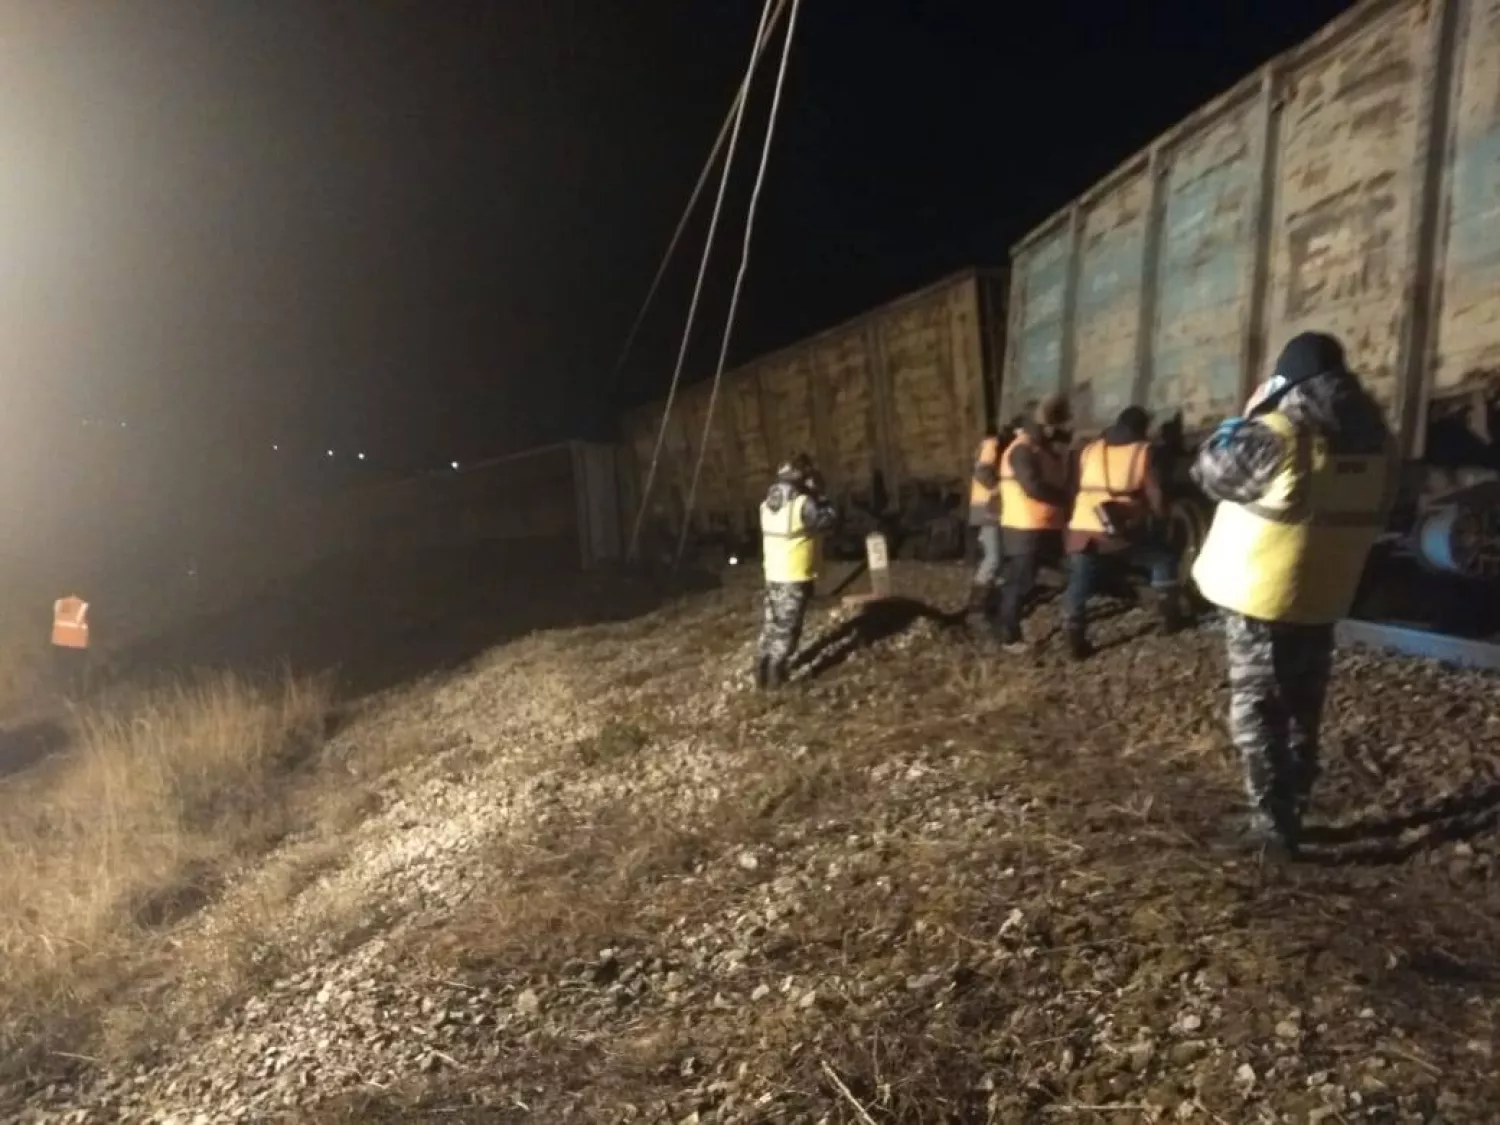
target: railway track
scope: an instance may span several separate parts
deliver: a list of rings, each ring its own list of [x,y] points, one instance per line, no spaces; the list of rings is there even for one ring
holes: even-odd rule
[[[1337,643],[1342,647],[1363,647],[1420,658],[1463,667],[1494,671],[1500,671],[1500,643],[1493,639],[1469,638],[1402,623],[1347,619],[1339,623],[1336,630]]]

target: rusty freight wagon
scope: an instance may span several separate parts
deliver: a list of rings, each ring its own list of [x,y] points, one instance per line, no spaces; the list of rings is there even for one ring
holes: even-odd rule
[[[1409,463],[1398,528],[1431,567],[1472,577],[1500,578],[1500,527],[1493,432],[1500,396],[1500,0],[1368,0],[1169,130],[1015,246],[1002,408],[1059,388],[1071,395],[1083,429],[1100,428],[1124,405],[1141,402],[1160,419],[1179,414],[1188,441],[1239,410],[1289,336],[1309,328],[1335,333],[1387,412]],[[1188,541],[1202,532],[1201,514],[1179,502],[1176,526]]]
[[[973,270],[946,279],[725,374],[704,443],[711,380],[679,390],[669,421],[644,527],[657,549],[673,542],[686,517],[694,540],[728,545],[758,542],[758,509],[779,462],[796,451],[814,456],[844,517],[838,547],[854,551],[863,532],[878,525],[892,535],[904,555],[936,558],[962,550],[967,484],[975,444],[993,410],[993,383],[1003,340],[1004,273]],[[658,435],[664,403],[657,402],[628,413],[622,420],[623,442],[631,465],[632,499],[637,505]],[[693,511],[684,511],[701,441],[702,468]]]

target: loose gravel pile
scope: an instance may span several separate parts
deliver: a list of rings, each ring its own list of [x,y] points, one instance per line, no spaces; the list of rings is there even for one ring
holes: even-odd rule
[[[1036,651],[1014,658],[977,645],[945,616],[967,593],[961,570],[898,567],[898,602],[863,612],[824,602],[808,624],[812,658],[792,688],[770,700],[749,690],[756,594],[748,576],[631,621],[534,635],[493,650],[469,668],[383,698],[339,735],[329,755],[354,774],[371,748],[407,739],[415,751],[331,854],[326,840],[295,841],[170,937],[188,950],[208,947],[305,852],[320,857],[258,951],[263,974],[193,1023],[192,980],[158,996],[159,1043],[136,1059],[67,1060],[10,1097],[16,1121],[398,1121],[817,1122],[1492,1122],[1500,1119],[1494,1024],[1500,1005],[1500,898],[1497,891],[1500,706],[1493,679],[1360,652],[1341,656],[1329,709],[1326,772],[1313,809],[1314,842],[1306,863],[1270,867],[1233,846],[1240,785],[1221,726],[1226,702],[1220,638],[1208,630],[1168,640],[1130,606],[1100,604],[1099,654],[1082,668],[1066,663],[1050,605],[1028,622]]]

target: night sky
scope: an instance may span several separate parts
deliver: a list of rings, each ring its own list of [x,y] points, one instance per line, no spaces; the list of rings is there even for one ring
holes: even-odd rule
[[[80,438],[79,417],[126,418],[157,454],[206,471],[257,473],[272,440],[292,459],[363,448],[386,465],[470,458],[575,434],[606,437],[616,409],[665,391],[703,228],[687,240],[622,386],[609,380],[616,354],[739,80],[760,10],[759,0],[430,0],[426,2],[7,0],[0,16],[0,329],[5,442],[12,457]],[[1009,243],[1188,111],[1347,7],[1337,0],[1016,4],[935,0],[804,0],[732,361],[777,346],[965,265],[1004,263]],[[762,70],[689,377],[711,372],[776,56]]]

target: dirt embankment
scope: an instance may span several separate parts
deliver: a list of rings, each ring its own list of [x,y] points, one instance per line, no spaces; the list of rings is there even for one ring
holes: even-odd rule
[[[149,1026],[118,1042],[80,1041],[24,1094],[35,1120],[873,1122],[1096,1121],[1489,1122],[1500,1119],[1494,1024],[1500,996],[1496,741],[1500,707],[1493,680],[1365,654],[1342,657],[1330,709],[1327,773],[1314,805],[1318,840],[1307,863],[1270,869],[1224,845],[1240,792],[1224,738],[1221,639],[1209,633],[1165,640],[1134,610],[1115,613],[1096,627],[1104,651],[1077,670],[1054,637],[1023,659],[978,650],[934,611],[961,603],[965,576],[955,569],[899,567],[896,582],[913,600],[856,621],[825,605],[809,624],[815,659],[797,686],[771,700],[748,691],[755,589],[743,580],[621,623],[537,633],[366,704],[320,756],[321,784],[363,794],[240,872],[211,903],[160,932],[174,958],[154,989],[111,996],[115,1010],[149,1004]],[[1053,618],[1044,606],[1029,627],[1043,639]]]

